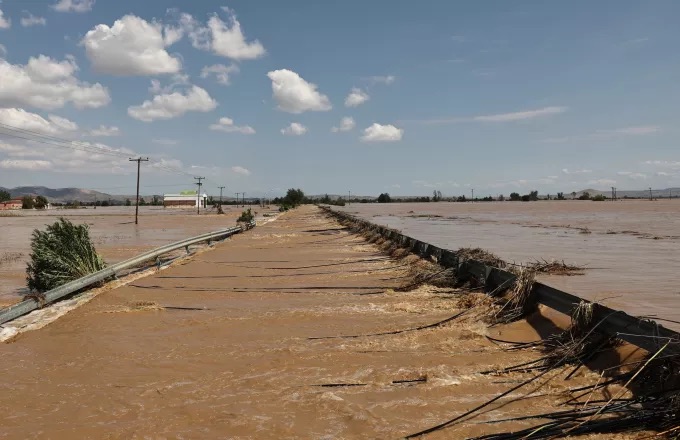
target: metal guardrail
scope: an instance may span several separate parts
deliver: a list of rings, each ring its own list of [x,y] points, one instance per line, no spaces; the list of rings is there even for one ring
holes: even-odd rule
[[[436,259],[441,266],[456,268],[460,276],[473,278],[489,292],[502,285],[508,285],[516,275],[502,269],[486,265],[481,261],[459,258],[456,252],[435,246],[405,235],[395,230],[369,222],[346,213],[333,210],[328,207],[322,206],[325,211],[334,216],[371,229],[382,236],[399,244],[422,257]],[[631,316],[622,311],[613,309],[597,303],[593,303],[593,321],[600,323],[597,330],[651,352],[656,352],[668,341],[676,342],[666,347],[666,352],[680,353],[680,333],[666,328],[651,319],[643,319]],[[592,303],[589,301],[539,282],[534,282],[533,292],[538,303],[569,316],[581,302]]]
[[[124,261],[109,266],[104,269],[65,284],[49,291],[44,293],[44,303],[49,304],[91,285],[113,278],[121,271],[134,268],[147,261],[154,260],[167,253],[184,247],[189,253],[189,246],[208,241],[221,240],[230,236],[255,227],[254,220],[243,227],[239,226],[206,233],[165,245]],[[4,324],[41,307],[35,299],[28,299],[0,311],[0,324]]]

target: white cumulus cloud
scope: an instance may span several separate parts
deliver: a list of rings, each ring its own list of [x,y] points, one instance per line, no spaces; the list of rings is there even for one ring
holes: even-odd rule
[[[152,100],[147,100],[138,106],[132,106],[128,108],[128,115],[136,119],[146,122],[162,119],[171,119],[182,115],[190,111],[203,112],[207,112],[216,108],[217,102],[210,96],[206,90],[194,85],[188,89],[185,93],[179,92],[175,92],[167,94],[161,94],[154,96]]]
[[[47,22],[45,18],[43,17],[38,17],[33,15],[29,13],[27,16],[21,18],[20,22],[23,27],[27,27],[39,25],[45,26]]]
[[[305,134],[308,130],[305,126],[299,123],[295,122],[294,122],[289,125],[289,126],[285,128],[280,130],[281,133],[285,135],[294,136],[300,136]]]
[[[235,60],[250,60],[259,58],[265,55],[266,51],[264,47],[258,40],[248,42],[242,30],[241,25],[233,11],[228,8],[221,8],[228,14],[225,22],[216,14],[211,16],[206,24],[201,23],[189,14],[184,13],[180,15],[179,24],[177,28],[182,34],[186,33],[193,46],[197,49],[211,51],[217,55]]]
[[[252,127],[247,125],[243,126],[239,126],[235,125],[233,120],[227,117],[223,117],[219,119],[218,123],[210,125],[211,130],[227,132],[228,133],[239,133],[249,135],[257,133]]]
[[[396,79],[397,78],[393,75],[388,75],[384,76],[372,76],[368,78],[368,81],[375,84],[382,84],[389,85],[393,83]]]
[[[231,167],[232,172],[242,175],[247,176],[251,175],[251,171],[241,166],[235,166]]]
[[[271,71],[266,74],[272,82],[272,86],[273,96],[277,102],[279,109],[287,112],[296,114],[308,111],[327,111],[332,108],[331,104],[327,96],[322,94],[317,91],[317,85],[307,82],[295,72],[287,69]]]
[[[337,127],[332,127],[331,131],[334,132],[340,132],[351,131],[355,126],[355,122],[353,118],[351,117],[343,117],[341,120],[340,125]]]
[[[5,18],[4,14],[2,10],[0,10],[0,29],[9,29],[11,26],[11,21],[9,18]]]
[[[75,76],[78,67],[71,57],[63,61],[58,61],[44,55],[36,57],[31,57],[26,65],[14,65],[0,58],[0,100],[5,106],[26,105],[44,109],[54,109],[63,107],[69,102],[78,108],[95,108],[107,105],[110,101],[108,89],[98,83],[92,85],[88,83],[79,81]]]
[[[15,128],[47,135],[56,135],[63,136],[78,130],[78,124],[65,118],[54,115],[48,115],[47,119],[35,113],[32,113],[20,108],[0,108],[0,123],[8,125]]]
[[[10,170],[25,170],[30,171],[47,170],[52,168],[52,163],[48,161],[44,160],[13,159],[7,159],[0,161],[0,168]]]
[[[93,129],[89,131],[88,135],[95,137],[105,137],[118,136],[122,133],[119,128],[115,126],[100,125],[98,128]]]
[[[82,13],[86,12],[91,11],[94,4],[96,0],[59,0],[58,2],[52,5],[51,4],[51,8],[59,12],[71,12]]]
[[[364,103],[370,99],[370,96],[365,92],[358,88],[352,88],[349,94],[345,100],[345,107],[355,107],[360,105]]]
[[[383,125],[375,123],[364,130],[364,133],[361,139],[364,142],[392,142],[401,140],[403,135],[403,129],[398,128],[393,125]]]
[[[239,72],[239,67],[234,64],[228,66],[221,64],[214,64],[216,65],[208,66],[204,67],[201,72],[201,78],[206,78],[210,76],[210,75],[214,75],[218,83],[225,85],[230,85],[230,77],[231,75]]]
[[[157,23],[150,23],[143,19],[134,15],[127,15],[115,21],[111,27],[105,24],[98,24],[85,35],[81,42],[91,63],[94,70],[101,73],[124,76],[167,74],[180,72],[182,65],[180,59],[172,56],[165,49],[169,42],[175,42],[164,39],[161,25]]]

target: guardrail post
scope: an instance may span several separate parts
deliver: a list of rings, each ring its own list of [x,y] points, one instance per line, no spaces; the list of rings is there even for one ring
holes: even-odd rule
[[[187,246],[185,246],[186,255],[187,254],[191,253],[190,252],[188,244]]]

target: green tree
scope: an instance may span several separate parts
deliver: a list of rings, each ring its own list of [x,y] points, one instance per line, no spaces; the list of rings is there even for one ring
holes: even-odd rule
[[[131,201],[129,198],[125,200],[125,206],[131,206]]]
[[[389,203],[391,202],[391,198],[389,194],[390,193],[381,193],[377,199],[378,203]]]
[[[292,207],[296,207],[304,203],[305,197],[304,193],[300,188],[296,189],[290,188],[292,189],[288,189],[287,193],[283,200],[283,204],[288,205]]]
[[[0,190],[0,202],[3,202],[11,199],[11,197],[10,193],[4,190]]]
[[[580,200],[589,200],[591,197],[589,193],[590,192],[584,191],[582,195],[577,198]]]
[[[145,206],[147,204],[144,198],[140,198],[139,201],[139,206]]]
[[[537,201],[538,199],[538,191],[531,191],[529,195],[529,200],[532,201]]]
[[[558,192],[557,195],[557,200],[565,200],[564,193],[562,192]]]
[[[47,199],[43,196],[37,196],[35,200],[34,207],[37,209],[45,209],[49,203]]]
[[[32,197],[27,195],[22,198],[22,209],[33,209],[34,207],[34,201]]]
[[[26,267],[28,288],[32,291],[44,292],[104,268],[105,264],[101,257],[97,254],[89,235],[89,228],[86,223],[77,226],[61,217],[57,222],[48,226],[45,231],[35,230],[32,235],[30,261]]]
[[[510,194],[510,200],[513,201],[520,201],[521,199],[520,193],[514,192]]]
[[[435,190],[434,189],[433,194],[432,201],[435,202],[441,201],[442,199],[442,195],[441,191]]]

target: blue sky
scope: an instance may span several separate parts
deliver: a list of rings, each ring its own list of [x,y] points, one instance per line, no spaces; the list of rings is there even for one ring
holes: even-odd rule
[[[680,150],[677,145],[680,59],[678,54],[680,3],[675,1],[469,2],[437,1],[234,1],[222,3],[181,1],[3,0],[0,4],[0,132],[0,186],[38,185],[98,188],[111,193],[131,193],[134,188],[135,167],[126,158],[138,155],[151,157],[142,174],[143,193],[159,193],[191,188],[194,175],[207,177],[207,190],[214,194],[218,185],[227,185],[227,193],[274,194],[298,186],[308,193],[329,193],[425,195],[436,189],[447,195],[525,192],[536,189],[543,193],[615,186],[621,189],[680,187]]]

